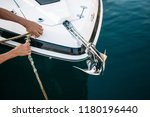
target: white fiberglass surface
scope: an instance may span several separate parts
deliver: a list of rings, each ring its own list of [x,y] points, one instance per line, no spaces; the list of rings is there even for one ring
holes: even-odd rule
[[[44,30],[43,35],[37,39],[44,41],[68,47],[77,48],[81,46],[81,42],[72,37],[72,36],[66,29],[62,24],[64,20],[67,20],[72,21],[76,28],[81,34],[85,39],[89,40],[90,37],[93,30],[94,24],[96,22],[92,22],[89,20],[90,18],[91,13],[97,12],[97,8],[94,9],[94,1],[92,4],[91,0],[83,0],[79,1],[73,0],[72,1],[66,0],[62,0],[58,2],[51,4],[45,5],[41,5],[33,0],[11,0],[3,1],[5,0],[0,0],[0,6],[9,10],[13,10],[19,15],[23,17],[36,22],[43,26]],[[4,21],[2,20],[0,23],[0,27],[5,28],[11,31],[22,34],[26,32],[25,28],[18,24],[12,22]],[[84,18],[80,19],[76,16],[81,14],[82,12],[82,7],[80,7],[84,5],[88,9],[84,11]],[[42,18],[44,20],[41,22],[39,22],[38,18]]]

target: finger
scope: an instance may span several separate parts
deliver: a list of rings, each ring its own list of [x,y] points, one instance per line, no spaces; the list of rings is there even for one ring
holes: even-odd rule
[[[38,27],[42,29],[43,28],[41,24],[40,26],[38,23]]]
[[[37,32],[35,32],[34,35],[35,38],[40,37],[38,36],[42,35]]]
[[[31,32],[32,36],[31,34],[32,38],[36,38],[42,35],[43,33],[43,31],[41,30],[36,31],[38,30]]]
[[[43,29],[39,29],[38,31],[37,29],[37,33],[41,35],[43,34]]]
[[[29,52],[28,55],[31,55],[31,52]]]
[[[25,47],[27,48],[27,50],[31,52],[31,47],[29,46]]]
[[[38,31],[43,31],[43,28],[39,28]]]
[[[31,35],[31,36],[34,40],[36,37],[35,35]]]
[[[27,40],[24,45],[25,46],[30,46],[30,44]]]
[[[43,31],[41,31],[37,32],[41,35],[43,34]]]
[[[26,41],[25,44],[30,44],[30,42],[28,41]]]

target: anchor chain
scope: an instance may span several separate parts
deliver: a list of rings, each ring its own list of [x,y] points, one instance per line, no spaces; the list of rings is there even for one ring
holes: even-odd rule
[[[31,55],[32,54],[28,55],[28,60],[29,60],[32,67],[34,73],[38,82],[43,95],[46,101],[47,99],[48,101],[48,97],[46,92],[41,81],[37,70],[35,66],[34,61]],[[26,42],[29,42],[30,43],[31,39],[30,41],[30,36],[31,36],[29,33],[26,37]]]

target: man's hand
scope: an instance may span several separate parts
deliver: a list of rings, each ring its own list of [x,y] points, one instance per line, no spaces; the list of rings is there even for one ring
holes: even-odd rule
[[[37,23],[26,19],[22,17],[16,15],[5,9],[1,8],[0,9],[0,18],[3,18],[1,19],[12,21],[20,24],[24,26],[29,33],[31,33],[34,38],[39,37],[41,34],[42,36],[43,30],[43,29],[41,25],[37,24]]]
[[[37,24],[37,23],[32,21],[26,20],[26,21],[25,25],[24,25],[27,31],[27,32],[31,33],[31,35],[35,38],[36,38],[43,34],[43,29],[41,25]]]
[[[23,56],[30,55],[31,54],[31,50],[30,45],[27,41],[25,44],[22,44],[16,47],[12,50],[12,52],[14,55],[15,56]]]
[[[8,52],[4,53],[5,54],[0,54],[0,64],[1,64],[8,60],[18,56],[23,56],[30,55],[31,54],[31,50],[30,45],[27,41],[25,44],[22,44],[16,47]]]

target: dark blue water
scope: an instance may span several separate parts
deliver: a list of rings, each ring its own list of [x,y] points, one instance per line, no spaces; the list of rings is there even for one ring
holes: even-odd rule
[[[101,51],[107,50],[108,60],[107,58],[106,69],[102,76],[89,76],[76,69],[72,68],[73,65],[77,65],[76,63],[70,63],[53,59],[51,60],[42,57],[37,55],[33,55],[34,60],[45,88],[47,92],[50,99],[91,99],[89,100],[98,99],[150,99],[150,58],[150,4],[149,0],[141,1],[143,0],[103,0],[104,8],[104,15],[102,27],[99,41],[97,47]],[[29,63],[26,57],[19,57],[9,61],[4,64],[0,65],[0,99],[43,99],[43,97],[40,90]],[[2,53],[10,49],[7,47],[1,47]],[[83,65],[79,63],[80,67]]]
[[[103,76],[97,77],[89,77],[88,82],[88,99],[150,99],[150,92],[149,94],[150,86],[150,61],[149,63],[150,57],[150,1],[148,0],[140,1],[142,0],[104,0],[104,17],[103,24],[100,37],[100,42],[98,45],[99,50],[107,49],[107,54],[108,56],[106,70]]]

